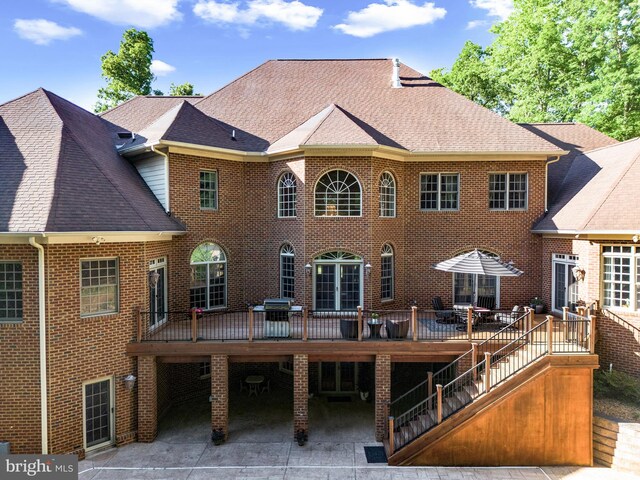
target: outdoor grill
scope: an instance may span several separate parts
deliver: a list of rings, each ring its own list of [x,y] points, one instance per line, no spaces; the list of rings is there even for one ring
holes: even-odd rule
[[[263,305],[265,313],[265,319],[268,321],[288,321],[289,315],[291,308],[291,302],[289,299],[279,298],[274,298],[270,299],[265,299]]]

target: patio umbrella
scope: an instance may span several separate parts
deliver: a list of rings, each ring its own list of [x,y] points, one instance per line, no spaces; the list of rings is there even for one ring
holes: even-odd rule
[[[507,263],[501,261],[497,258],[486,254],[476,249],[472,251],[433,265],[432,268],[447,272],[497,276],[501,277],[510,276],[516,277],[522,275],[524,272]]]

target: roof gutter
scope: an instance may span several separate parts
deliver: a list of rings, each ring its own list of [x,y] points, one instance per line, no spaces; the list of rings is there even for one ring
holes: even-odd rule
[[[29,237],[29,244],[38,250],[38,280],[39,312],[39,334],[40,368],[40,392],[41,414],[41,442],[42,454],[48,454],[48,434],[47,421],[48,417],[47,372],[46,331],[46,313],[45,308],[46,304],[45,299],[45,267],[44,263],[45,259],[44,247],[36,241],[35,237]]]
[[[555,159],[549,160],[546,162],[545,167],[545,174],[544,197],[544,205],[545,213],[548,212],[548,166],[553,163],[555,163],[559,161],[561,155],[555,155]]]

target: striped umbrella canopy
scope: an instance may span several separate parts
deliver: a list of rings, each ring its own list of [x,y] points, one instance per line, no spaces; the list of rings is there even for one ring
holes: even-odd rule
[[[475,274],[496,276],[503,277],[508,276],[517,277],[523,274],[524,272],[507,263],[501,261],[497,258],[486,254],[476,249],[476,250],[462,254],[448,260],[432,265],[432,268],[446,272]]]

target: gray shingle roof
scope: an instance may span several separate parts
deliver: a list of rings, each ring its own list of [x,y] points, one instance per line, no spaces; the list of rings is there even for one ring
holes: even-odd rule
[[[533,228],[536,232],[610,232],[629,231],[640,232],[640,210],[636,208],[637,198],[637,187],[640,182],[640,138],[589,151],[575,158],[562,184],[556,200],[545,217]]]
[[[168,216],[132,165],[116,153],[107,123],[100,118],[48,91],[41,89],[0,106],[0,216],[0,232],[167,231],[185,230],[176,220]]]

